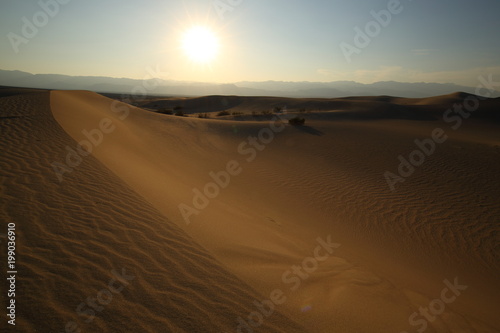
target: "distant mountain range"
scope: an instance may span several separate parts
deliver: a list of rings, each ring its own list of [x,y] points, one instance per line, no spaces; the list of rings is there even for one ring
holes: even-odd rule
[[[450,84],[428,83],[407,83],[391,81],[378,82],[371,84],[364,84],[351,81],[321,82],[284,82],[280,81],[250,82],[245,81],[228,84],[222,84],[153,79],[146,81],[135,79],[88,76],[73,76],[53,74],[35,74],[19,71],[0,70],[0,85],[20,87],[77,90],[88,90],[98,92],[129,94],[141,87],[147,87],[148,95],[196,96],[217,95],[266,96],[317,98],[334,98],[350,96],[377,96],[384,95],[414,98],[429,97],[439,95],[444,95],[459,91],[471,93],[475,93],[475,88]],[[500,97],[499,92],[490,97]]]

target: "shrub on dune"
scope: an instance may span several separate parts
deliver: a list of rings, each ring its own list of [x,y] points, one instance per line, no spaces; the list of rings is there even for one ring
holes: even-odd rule
[[[289,124],[293,125],[294,126],[301,126],[305,124],[305,119],[300,117],[295,117],[290,119],[289,120]]]
[[[223,116],[227,116],[231,114],[227,111],[225,109],[224,111],[221,111],[216,115],[220,117]]]

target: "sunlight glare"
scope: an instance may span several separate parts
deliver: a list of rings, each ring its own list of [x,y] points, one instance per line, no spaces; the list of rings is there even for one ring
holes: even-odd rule
[[[217,54],[219,46],[218,40],[214,33],[209,29],[205,27],[201,26],[195,26],[186,31],[183,38],[183,48],[185,53],[189,58],[191,60],[197,63],[208,63],[214,60]]]

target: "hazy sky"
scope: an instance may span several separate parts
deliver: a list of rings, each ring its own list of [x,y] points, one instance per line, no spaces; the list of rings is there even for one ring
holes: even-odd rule
[[[2,35],[0,46],[0,69],[15,69],[36,73],[142,78],[148,75],[148,68],[160,68],[164,79],[219,82],[256,81],[276,80],[283,81],[326,81],[351,80],[366,83],[389,80],[409,82],[447,82],[475,86],[479,75],[489,74],[500,75],[500,0],[401,0],[399,7],[396,0],[130,0],[59,0],[57,9],[54,0],[30,1],[0,0],[0,28]],[[198,25],[206,26],[212,30],[219,43],[218,53],[210,63],[197,63],[188,57],[182,47],[185,30]],[[379,24],[370,13],[387,10],[389,6],[392,11],[390,23],[383,14]],[[356,27],[363,31],[368,26],[371,35],[369,44],[360,36],[355,43]],[[45,9],[52,15],[45,14],[40,3],[52,4]],[[347,58],[342,50],[341,45],[351,53]],[[37,30],[30,29],[31,23]]]

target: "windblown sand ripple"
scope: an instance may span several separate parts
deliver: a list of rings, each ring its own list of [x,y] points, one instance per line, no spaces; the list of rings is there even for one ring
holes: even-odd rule
[[[396,332],[417,330],[409,320],[414,312],[429,305],[440,296],[446,281],[460,281],[468,288],[436,316],[424,323],[426,332],[495,332],[500,326],[497,316],[499,295],[498,228],[500,179],[497,170],[500,161],[498,128],[482,119],[493,119],[494,101],[485,101],[485,107],[460,130],[451,130],[449,125],[439,120],[439,113],[446,111],[446,103],[459,101],[464,96],[456,94],[440,98],[413,100],[385,98],[354,98],[336,102],[357,112],[328,110],[326,104],[320,107],[327,112],[311,114],[305,128],[287,127],[262,149],[256,149],[254,159],[237,147],[249,148],[248,140],[270,124],[266,121],[227,121],[184,118],[156,114],[115,102],[88,92],[52,92],[51,105],[56,119],[76,141],[85,140],[82,130],[95,128],[103,118],[109,119],[116,127],[93,152],[94,156],[162,213],[206,248],[233,273],[259,291],[265,299],[277,288],[286,291],[287,301],[279,308],[314,332]],[[446,142],[437,146],[435,153],[393,192],[383,177],[385,171],[397,172],[399,155],[408,156],[415,148],[414,139],[427,139],[438,126],[450,137]],[[243,171],[187,224],[177,206],[182,203],[193,205],[193,190],[201,189],[212,180],[208,173],[224,170],[228,161],[237,161]],[[342,245],[294,289],[284,273],[310,256],[315,247],[317,237],[328,237]],[[270,101],[254,97],[253,108],[259,108]],[[245,100],[248,110],[252,109],[251,101]],[[243,107],[235,101],[235,109]]]
[[[67,322],[74,321],[82,332],[235,332],[237,316],[246,316],[252,309],[252,301],[262,298],[243,282],[226,270],[217,260],[124,183],[92,156],[86,157],[74,172],[67,174],[64,182],[59,182],[50,163],[65,159],[65,146],[74,147],[75,143],[53,119],[49,105],[49,91],[36,94],[20,95],[0,98],[2,140],[0,140],[2,189],[1,216],[3,223],[15,222],[17,226],[18,293],[16,300],[18,305],[16,332],[64,332]],[[90,317],[78,315],[75,309],[89,297],[95,298],[108,284],[113,277],[112,270],[122,273],[134,277],[101,311],[96,310],[93,320],[85,322]],[[278,312],[261,325],[263,330],[271,332],[300,332],[305,331]],[[2,269],[2,282],[6,271]]]
[[[482,108],[457,131],[440,119],[446,109],[468,97],[461,93],[426,99],[404,99],[388,97],[359,97],[332,100],[222,97],[218,96],[154,102],[168,106],[180,103],[199,112],[216,112],[223,98],[227,110],[249,112],[276,105],[322,110],[307,115],[306,127],[287,126],[252,155],[249,140],[271,124],[245,115],[241,121],[187,118],[156,114],[85,91],[26,92],[10,90],[0,99],[2,220],[17,224],[19,281],[17,329],[22,332],[62,332],[71,320],[84,332],[237,332],[238,318],[248,319],[257,309],[254,302],[267,300],[278,289],[287,299],[258,325],[241,332],[396,332],[499,332],[500,268],[499,228],[500,204],[500,140],[496,113],[499,100],[482,101]],[[397,172],[399,155],[406,157],[416,148],[414,140],[428,139],[435,128],[441,128],[449,138],[392,192],[384,176],[385,171]],[[187,223],[179,209],[179,204],[193,205],[193,190],[202,190],[212,180],[210,173],[225,170],[231,161],[237,162],[242,171]],[[90,319],[75,310],[86,299],[106,296],[102,291],[116,275],[113,270],[129,278],[118,293]],[[74,157],[70,172],[55,174],[52,163],[65,163],[69,152],[98,128],[105,129],[89,156]],[[449,300],[430,321],[417,314],[419,309],[444,304],[440,299]],[[297,273],[297,267],[309,265],[309,273]]]

